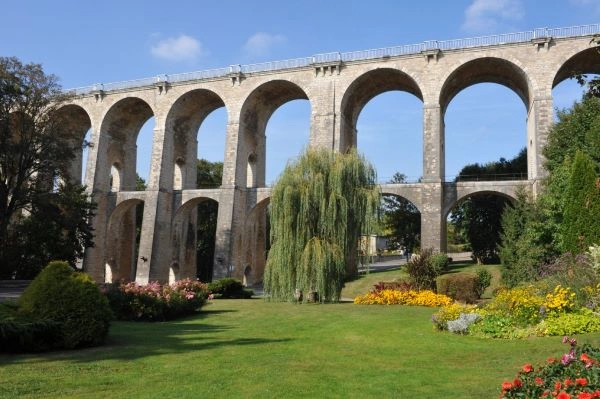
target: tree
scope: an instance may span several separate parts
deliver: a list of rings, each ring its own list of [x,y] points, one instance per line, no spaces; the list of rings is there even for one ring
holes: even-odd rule
[[[264,287],[267,297],[274,300],[292,300],[295,288],[305,293],[317,292],[320,301],[338,301],[346,274],[357,274],[356,251],[360,236],[372,232],[376,224],[380,199],[374,168],[354,151],[344,154],[321,149],[306,151],[296,162],[288,164],[272,190],[270,209],[271,227],[270,234],[271,244],[264,276]]]
[[[562,236],[563,249],[574,254],[585,252],[590,245],[600,242],[600,179],[597,175],[594,163],[588,155],[578,150],[575,156],[573,163],[565,197],[565,204],[564,217],[560,232]]]
[[[600,202],[598,184],[598,172],[600,165],[600,98],[585,95],[581,102],[576,104],[570,109],[558,111],[558,121],[549,131],[547,144],[543,151],[546,158],[546,168],[549,172],[543,186],[543,191],[536,201],[525,201],[520,199],[513,208],[508,208],[503,218],[503,236],[499,251],[504,268],[503,277],[505,284],[512,285],[538,277],[539,268],[565,251],[573,251],[580,252],[586,244],[599,240],[598,211],[597,207]],[[578,158],[576,167],[574,158]]]
[[[547,143],[543,150],[543,154],[546,159],[545,167],[551,174],[556,169],[562,166],[566,159],[573,159],[577,151],[581,151],[587,154],[596,164],[600,164],[600,98],[594,97],[585,98],[580,102],[575,104],[571,109],[561,110],[557,111],[558,122],[551,127],[548,136]]]
[[[35,233],[45,237],[47,246],[43,256],[59,256],[72,260],[81,255],[80,244],[87,245],[92,244],[87,238],[82,241],[75,237],[85,237],[90,229],[88,222],[92,205],[84,199],[83,190],[71,182],[68,170],[76,151],[81,148],[82,139],[75,136],[67,121],[57,111],[69,97],[62,92],[55,76],[46,75],[39,64],[23,64],[18,59],[0,57],[0,275],[4,278],[18,276],[17,266],[30,254],[18,251],[23,249],[22,242],[30,237],[21,236],[28,225],[37,226]],[[64,239],[72,239],[72,253],[66,254],[62,249],[52,254],[51,247]],[[60,221],[56,215],[79,215],[78,223]],[[52,194],[54,182],[64,182]],[[57,231],[58,227],[65,230]]]
[[[390,237],[390,243],[394,246],[403,246],[411,251],[420,245],[421,217],[419,210],[413,203],[404,198],[393,195],[383,195],[381,205],[383,226],[387,231]],[[389,183],[405,183],[406,177],[403,173],[396,172]]]
[[[202,281],[211,281],[212,277],[215,247],[215,240],[218,212],[218,203],[214,201],[208,200],[200,203],[197,208],[197,231],[196,254],[197,272],[198,278]],[[215,188],[221,185],[222,180],[223,162],[213,162],[203,159],[199,159],[197,163],[197,186],[200,188]]]
[[[575,156],[578,151],[588,155],[596,171],[600,170],[600,98],[594,97],[586,97],[569,109],[558,111],[558,122],[553,125],[548,134],[548,140],[543,152],[546,159],[546,168],[549,172],[544,184],[542,195],[539,197],[540,205],[547,217],[546,224],[551,233],[553,247],[559,252],[568,250],[564,241],[565,237],[562,226],[565,220],[566,202],[569,183]]]
[[[6,252],[11,261],[11,267],[4,270],[8,273],[3,277],[13,277],[17,279],[32,279],[41,271],[42,267],[53,260],[60,259],[67,262],[73,267],[83,256],[85,248],[93,246],[93,230],[89,222],[96,207],[88,198],[83,186],[67,182],[60,185],[56,192],[50,192],[37,196],[28,215],[11,225],[12,234]]]
[[[509,287],[513,287],[523,282],[538,279],[540,267],[550,261],[554,254],[554,250],[550,244],[551,240],[551,235],[546,223],[546,218],[540,205],[529,196],[523,189],[517,193],[517,198],[515,202],[506,207],[502,215],[502,225],[501,242],[498,247],[499,256],[503,266],[502,273],[503,283]]]
[[[456,233],[463,235],[467,238],[472,249],[474,259],[479,263],[495,263],[499,261],[497,247],[500,242],[500,236],[502,229],[502,213],[510,201],[506,198],[498,195],[488,194],[479,194],[468,198],[453,209],[450,218],[456,229]],[[527,154],[526,149],[522,149],[516,157],[508,161],[503,158],[496,162],[491,162],[483,165],[477,164],[466,165],[460,172],[457,181],[472,180],[489,180],[494,178],[505,179],[512,179],[519,178],[527,173]]]

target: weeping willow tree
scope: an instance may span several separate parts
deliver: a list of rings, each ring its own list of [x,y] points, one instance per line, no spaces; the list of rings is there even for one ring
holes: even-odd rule
[[[341,154],[322,149],[306,151],[295,163],[288,164],[273,189],[270,203],[271,243],[264,276],[264,288],[267,299],[284,301],[293,299],[295,290],[300,290],[305,293],[317,292],[320,302],[338,301],[346,274],[356,273],[357,267],[356,249],[361,234],[370,234],[376,227],[380,197],[374,168],[361,156],[354,151],[347,154]]]

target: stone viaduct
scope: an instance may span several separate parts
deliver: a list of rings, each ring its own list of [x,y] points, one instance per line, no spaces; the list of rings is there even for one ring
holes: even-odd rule
[[[230,274],[252,283],[261,280],[265,264],[266,214],[270,190],[265,184],[266,125],[273,112],[284,103],[297,99],[308,99],[311,109],[309,145],[343,152],[357,145],[356,123],[362,109],[375,95],[392,90],[406,91],[423,102],[423,160],[422,181],[417,184],[384,184],[381,192],[402,196],[413,202],[421,212],[423,246],[445,250],[445,221],[452,207],[470,195],[485,192],[513,197],[518,186],[523,186],[535,193],[539,180],[544,176],[542,148],[553,119],[552,88],[575,72],[600,73],[600,57],[590,41],[600,32],[599,24],[571,28],[541,29],[519,33],[467,39],[428,42],[412,45],[345,53],[330,53],[292,60],[251,65],[238,65],[220,69],[79,88],[73,101],[61,109],[83,138],[91,128],[91,137],[84,182],[98,207],[94,222],[96,246],[85,251],[84,269],[98,281],[125,279],[144,283],[155,280],[164,281],[195,276],[196,206],[203,201],[213,200],[219,203],[214,269],[215,278]],[[449,103],[463,89],[483,81],[501,84],[516,92],[527,108],[527,128],[528,180],[445,183],[445,161],[444,116]],[[196,184],[197,132],[205,117],[220,107],[226,108],[227,118],[223,178],[219,189],[197,189]],[[150,173],[145,191],[136,191],[136,138],[141,127],[152,115],[155,119]],[[135,248],[135,208],[144,203],[141,237],[137,255]],[[73,167],[73,175],[81,176],[81,161]]]

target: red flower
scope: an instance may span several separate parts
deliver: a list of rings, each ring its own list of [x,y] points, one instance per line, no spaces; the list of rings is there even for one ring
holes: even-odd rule
[[[557,381],[554,386],[556,390],[557,390],[561,389],[562,385],[561,382]]]
[[[578,378],[575,380],[577,384],[583,386],[587,385],[587,381],[588,382],[586,378]]]
[[[565,378],[564,384],[565,388],[568,387],[568,386],[573,384],[573,381],[568,378],[566,380]]]
[[[502,383],[502,390],[505,391],[511,390],[513,386],[511,386],[513,385],[509,382],[506,381]]]
[[[550,358],[547,358],[547,363],[553,363],[557,360],[556,359],[552,357],[548,357]]]
[[[535,380],[535,384],[539,386],[541,386],[543,384],[543,380],[539,377],[536,377]]]
[[[523,384],[522,383],[520,379],[516,378],[513,382],[513,385],[516,387],[522,387]]]
[[[571,395],[563,391],[562,391],[557,395],[557,399],[570,399],[571,397]]]
[[[578,394],[577,399],[592,399],[593,397],[591,393],[586,392],[582,392]]]
[[[528,363],[524,365],[522,369],[524,373],[530,373],[530,372],[534,371],[534,369],[532,365]]]

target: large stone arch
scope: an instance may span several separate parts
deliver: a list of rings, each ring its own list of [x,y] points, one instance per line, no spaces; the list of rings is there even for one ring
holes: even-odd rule
[[[341,101],[341,120],[340,147],[341,151],[346,151],[352,147],[356,147],[357,141],[357,133],[356,126],[360,113],[366,104],[376,96],[385,92],[394,90],[408,92],[423,101],[423,94],[416,80],[408,74],[398,69],[388,68],[376,68],[361,75],[352,82],[346,90]]]
[[[516,187],[512,186],[511,187],[507,186],[506,188],[488,188],[468,187],[456,190],[456,195],[447,195],[445,200],[444,207],[442,212],[443,220],[446,220],[451,210],[455,207],[471,197],[479,195],[495,195],[506,198],[512,202],[516,201]]]
[[[196,230],[197,224],[197,206],[207,201],[211,201],[220,204],[217,199],[206,196],[198,196],[188,200],[179,207],[174,214],[173,220],[171,226],[171,246],[172,250],[169,267],[169,280],[170,282],[184,278],[196,278],[197,267],[197,250],[196,246],[197,242],[197,234]]]
[[[105,282],[114,282],[122,280],[127,281],[135,281],[136,277],[136,269],[137,261],[135,252],[136,240],[136,217],[138,205],[144,203],[143,199],[136,198],[132,198],[120,202],[111,213],[108,219],[106,234],[107,239],[105,257]]]
[[[528,172],[530,176],[537,175],[535,168],[538,163],[536,159],[538,155],[534,148],[538,140],[536,136],[537,132],[536,122],[538,124],[537,117],[530,118],[533,104],[534,90],[530,78],[522,67],[516,64],[514,60],[494,57],[480,57],[468,61],[455,68],[445,77],[439,95],[439,102],[441,113],[440,135],[439,139],[441,144],[440,162],[445,166],[441,169],[445,171],[446,148],[445,125],[445,115],[448,107],[453,98],[463,90],[473,85],[481,83],[495,83],[506,87],[512,91],[520,98],[524,105],[527,117],[526,128],[524,132],[524,141],[528,143]]]
[[[218,108],[225,107],[225,103],[221,96],[211,90],[205,89],[195,89],[182,94],[172,105],[166,117],[166,142],[172,144],[172,155],[164,154],[163,159],[171,164],[162,166],[166,169],[164,175],[166,187],[172,187],[177,190],[196,188],[196,164],[198,148],[198,130],[207,116]],[[222,132],[226,133],[225,125]],[[167,144],[166,149],[171,148]]]
[[[409,201],[421,212],[422,205],[421,201],[421,197],[420,184],[381,184],[380,189],[381,195],[393,195],[405,199]]]
[[[76,149],[74,158],[68,171],[69,177],[75,182],[80,183],[82,179],[82,163],[84,139],[86,134],[91,127],[91,119],[89,114],[82,106],[75,104],[67,104],[62,106],[55,111],[58,121],[65,132],[73,141],[72,145]]]
[[[456,95],[463,90],[473,85],[480,83],[496,83],[504,86],[515,92],[523,102],[528,112],[532,98],[533,88],[529,78],[524,69],[511,60],[494,57],[482,57],[473,59],[461,64],[449,72],[448,76],[444,78],[439,97],[439,104],[441,108],[443,117],[449,104]]]
[[[600,74],[600,52],[596,46],[576,53],[562,63],[553,78],[552,87],[553,88],[560,83],[576,74]]]
[[[237,184],[243,187],[265,187],[266,140],[265,131],[269,119],[278,108],[289,101],[300,99],[310,100],[304,89],[294,82],[286,80],[277,79],[262,84],[253,90],[244,101],[241,109],[239,123],[239,133],[237,154],[236,177]]]
[[[240,278],[244,280],[245,284],[250,286],[262,282],[265,268],[269,244],[267,214],[268,207],[270,203],[270,196],[263,198],[250,209],[244,222],[243,229],[243,242],[242,246],[245,250],[241,254],[241,268],[239,268]]]
[[[126,97],[114,103],[108,110],[104,116],[100,128],[100,144],[96,168],[95,189],[102,191],[110,191],[111,169],[119,174],[120,187],[116,187],[113,191],[135,191],[136,179],[136,169],[137,149],[136,142],[139,131],[146,121],[156,114],[153,109],[144,99],[136,97]]]

